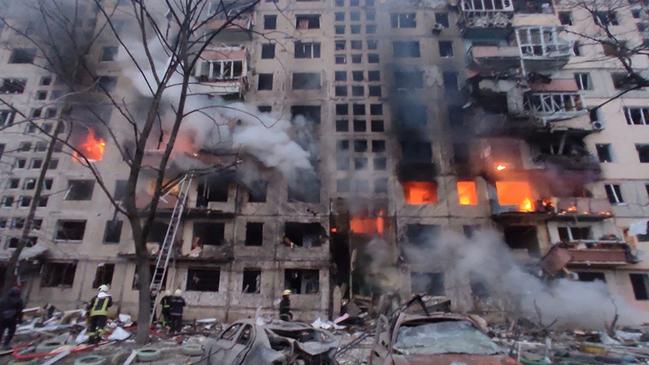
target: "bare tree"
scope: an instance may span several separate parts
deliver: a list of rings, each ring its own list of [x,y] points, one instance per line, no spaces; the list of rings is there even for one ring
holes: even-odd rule
[[[13,109],[21,120],[17,122],[33,125],[50,140],[50,149],[57,143],[89,170],[100,189],[108,198],[116,212],[125,216],[129,223],[134,244],[139,288],[138,326],[137,343],[147,342],[151,300],[149,291],[150,273],[146,243],[158,210],[159,199],[189,170],[170,170],[170,161],[182,125],[193,114],[203,114],[209,119],[209,109],[191,104],[194,69],[199,65],[204,53],[223,30],[239,26],[239,20],[254,8],[259,0],[252,0],[244,3],[207,0],[146,1],[138,0],[112,2],[96,0],[28,0],[16,10],[16,2],[7,1],[4,8],[13,10],[0,17],[1,21],[25,44],[38,50],[34,65],[54,74],[65,83],[68,92],[57,100],[63,105],[58,119],[66,125],[68,133],[61,134],[43,129],[38,119],[15,106],[9,98],[0,98],[2,104]],[[75,130],[100,129],[108,142],[117,149],[128,168],[125,197],[118,199],[108,188],[98,162],[74,140]],[[118,43],[124,54],[120,64],[122,71],[129,70],[133,83],[139,83],[137,96],[129,95],[113,84],[114,80],[97,74],[97,69],[87,55],[96,49],[96,40],[109,37]],[[138,185],[145,178],[153,180],[153,192],[142,205]],[[96,16],[96,25],[90,30],[83,30],[90,9]],[[155,161],[148,160],[145,151],[155,145],[159,152]],[[190,169],[197,174],[215,170],[214,165]],[[22,239],[12,259],[16,262],[26,241]],[[45,169],[43,169],[37,185],[42,186]],[[31,219],[23,231],[30,232]],[[107,117],[106,109],[112,111],[113,117]],[[89,127],[88,119],[95,120]]]

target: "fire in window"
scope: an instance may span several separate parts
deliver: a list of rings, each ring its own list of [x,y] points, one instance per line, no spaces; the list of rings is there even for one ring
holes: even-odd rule
[[[477,205],[477,190],[475,181],[457,181],[458,200],[460,205]]]
[[[535,211],[535,202],[533,189],[528,181],[496,181],[496,187],[498,204],[501,206],[515,206],[520,212],[531,212]]]
[[[91,162],[99,161],[103,159],[106,143],[104,139],[96,135],[94,130],[88,129],[86,133],[81,137],[79,142],[76,147],[79,152],[73,151],[73,156],[76,161],[83,161],[84,158]]]
[[[319,291],[319,270],[299,269],[286,269],[284,277],[285,281],[285,289],[291,290],[293,294],[317,294]]]
[[[437,192],[437,186],[436,182],[428,181],[408,181],[406,182],[402,182],[404,193],[404,198],[407,204],[413,205],[434,204],[438,201]]]
[[[76,271],[76,263],[61,263],[49,262],[44,265],[41,276],[41,287],[72,287]]]

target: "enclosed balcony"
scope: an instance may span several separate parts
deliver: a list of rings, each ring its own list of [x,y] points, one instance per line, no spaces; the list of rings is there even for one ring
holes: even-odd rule
[[[582,101],[581,95],[577,92],[536,92],[532,91],[525,94],[524,99],[524,110],[537,118],[542,118],[549,121],[573,118],[585,113],[587,113]]]
[[[525,72],[541,72],[554,69],[559,69],[566,65],[572,55],[572,44],[565,40],[561,39],[559,35],[562,27],[552,26],[533,26],[529,27],[520,27],[516,29],[516,36]]]
[[[571,197],[567,198],[556,198],[556,209],[557,217],[562,218],[571,219],[578,217],[581,219],[587,218],[596,219],[605,219],[613,216],[612,207],[608,199],[583,197]]]
[[[216,95],[224,96],[229,95],[239,97],[247,91],[248,87],[248,67],[247,60],[248,56],[247,51],[244,47],[222,47],[204,51],[202,55],[201,60],[196,66],[194,73],[200,84],[192,87],[192,92],[196,93]]]
[[[462,23],[465,37],[473,39],[506,37],[510,32],[514,10],[512,0],[462,0],[461,4],[462,14]]]

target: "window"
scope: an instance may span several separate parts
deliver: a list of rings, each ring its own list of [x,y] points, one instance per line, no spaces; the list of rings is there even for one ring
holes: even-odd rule
[[[258,111],[262,113],[271,113],[272,111],[272,106],[270,105],[258,105],[257,108]]]
[[[59,220],[56,222],[55,237],[56,240],[81,241],[83,238],[85,231],[86,224],[86,220]]]
[[[376,50],[378,47],[378,41],[376,40],[367,40],[367,49],[370,50]]]
[[[119,243],[120,241],[123,222],[119,220],[111,220],[106,222],[103,241],[105,243]]]
[[[1,200],[1,205],[4,207],[12,207],[14,202],[14,197],[12,196],[3,196]]]
[[[70,180],[68,183],[68,188],[64,196],[65,200],[75,201],[84,200],[91,200],[94,189],[94,180]]]
[[[577,227],[571,226],[567,227],[565,226],[563,227],[558,227],[559,238],[561,242],[569,242],[583,240],[592,240],[592,231],[591,227],[587,226],[583,227]]]
[[[343,25],[337,25],[333,28],[335,29],[335,34],[340,35],[345,33],[345,26]]]
[[[415,70],[401,70],[394,72],[394,87],[398,90],[403,90],[416,89],[423,88],[424,76],[423,71]]]
[[[602,272],[577,272],[578,280],[584,282],[589,282],[600,281],[605,283],[606,281],[605,274]]]
[[[292,105],[291,108],[291,118],[293,119],[300,115],[307,119],[309,121],[313,123],[320,123],[321,119],[321,110],[320,106],[304,105]]]
[[[558,14],[560,22],[563,25],[573,25],[571,12],[567,11],[560,11]]]
[[[356,50],[361,50],[362,48],[362,41],[360,40],[352,40],[351,43],[351,49]]]
[[[320,16],[318,15],[297,15],[296,18],[296,28],[299,29],[319,29],[320,27]]]
[[[308,248],[321,246],[324,233],[323,227],[318,223],[310,223],[286,222],[285,224],[283,241],[291,243],[291,246],[296,246]]]
[[[416,13],[390,13],[391,20],[391,24],[392,28],[416,28]]]
[[[115,264],[101,263],[97,266],[92,288],[97,288],[101,285],[111,285],[113,277],[114,269]]]
[[[441,296],[445,295],[444,280],[444,273],[413,272],[411,273],[411,289],[412,293],[425,294],[435,296]]]
[[[338,179],[336,182],[336,191],[340,193],[346,193],[350,191],[350,188],[351,184],[349,179]]]
[[[368,81],[380,81],[380,71],[368,71]]]
[[[213,60],[211,61],[205,61],[198,64],[195,71],[196,76],[200,82],[213,82],[225,80],[236,80],[242,77],[244,69],[243,68],[243,60]]]
[[[25,168],[27,160],[25,159],[16,159],[15,162],[15,167],[19,169]]]
[[[41,279],[41,287],[72,287],[73,285],[76,269],[76,263],[64,263],[46,262],[42,270]]]
[[[344,40],[338,40],[336,41],[335,42],[335,50],[337,51],[341,50],[345,50],[346,46],[346,41]]]
[[[394,41],[393,44],[393,53],[395,57],[420,57],[420,49],[418,41]]]
[[[350,28],[351,33],[354,34],[359,34],[361,30],[361,26],[359,25],[351,25]]]
[[[639,160],[642,163],[649,163],[649,144],[636,144],[635,146],[638,154]]]
[[[374,158],[373,161],[373,169],[376,170],[383,171],[387,169],[387,159],[383,157],[379,157],[381,158]]]
[[[21,217],[16,217],[11,219],[10,228],[18,229],[22,229],[24,227],[25,223],[25,218]]]
[[[49,86],[52,82],[52,77],[48,76],[45,76],[40,79],[39,85],[44,86]]]
[[[335,86],[335,96],[346,96],[348,95],[347,90],[347,86],[343,86]]]
[[[246,223],[245,246],[263,246],[263,223],[255,222],[248,222]]]
[[[30,151],[32,146],[31,142],[21,142],[18,147],[18,151],[23,152],[28,152]]]
[[[30,196],[20,196],[18,200],[19,206],[20,207],[24,207],[22,208],[28,207],[30,206],[32,199]]]
[[[373,153],[380,153],[385,152],[386,148],[386,145],[385,140],[372,140],[371,144]]]
[[[319,274],[318,270],[300,269],[286,269],[284,277],[284,288],[291,290],[293,294],[317,294],[319,291]]]
[[[596,148],[597,154],[599,161],[603,163],[606,162],[612,162],[611,149],[611,145],[609,144],[596,144]]]
[[[633,274],[629,274],[630,279],[632,286],[634,294],[636,300],[649,300],[649,275],[645,274],[635,273]]]
[[[368,90],[369,96],[377,97],[381,97],[382,93],[382,91],[381,86],[377,85],[375,86],[369,86]]]
[[[320,73],[293,73],[293,79],[292,86],[293,90],[318,90],[321,88],[320,81]]]
[[[338,64],[345,64],[346,62],[346,57],[347,56],[343,55],[338,54],[340,55],[335,55],[335,63]]]
[[[371,123],[371,131],[374,132],[384,132],[384,124],[383,120],[372,120]]]
[[[366,121],[364,120],[354,120],[353,124],[354,128],[354,132],[365,132],[366,130]]]
[[[116,57],[118,53],[118,47],[110,46],[108,47],[103,47],[100,59],[100,61],[104,62],[111,61],[115,61]]]
[[[627,74],[623,72],[613,72],[612,74],[611,72],[611,77],[614,87],[618,90],[622,90],[626,88],[631,86],[629,78]]]
[[[360,97],[364,96],[364,86],[352,86],[352,96],[356,97]]]
[[[14,117],[16,113],[10,110],[0,110],[0,127],[11,125],[13,122]]]
[[[221,222],[193,222],[193,242],[191,243],[201,246],[208,245],[213,246],[217,246],[222,245],[225,241],[225,223]]]
[[[439,41],[439,49],[440,57],[448,58],[453,57],[453,46],[452,41]]]
[[[261,58],[264,59],[273,59],[275,56],[275,44],[271,43],[267,44],[262,44]]]
[[[28,48],[17,48],[12,51],[9,61],[10,64],[30,64],[34,61],[36,54],[36,49]]]
[[[649,125],[649,108],[631,107],[625,107],[624,109],[627,125]]]
[[[242,293],[256,294],[260,293],[261,283],[261,270],[257,269],[248,268],[244,268],[243,273]]]
[[[349,111],[348,104],[336,104],[336,115],[348,115],[349,113]]]
[[[449,18],[448,13],[435,13],[435,20],[436,24],[439,24],[445,28],[448,28],[449,26]]]
[[[37,152],[45,152],[47,149],[47,143],[43,142],[37,142],[35,145],[34,151]]]
[[[367,140],[363,139],[355,139],[353,142],[354,152],[358,153],[362,153],[367,152],[368,148],[368,144]]]
[[[36,92],[36,99],[39,100],[46,100],[48,92],[44,90],[40,90]]]
[[[337,120],[336,123],[336,132],[348,132],[349,130],[349,121],[347,120]]]
[[[268,182],[263,180],[255,180],[248,185],[248,203],[262,203],[266,202],[267,190]]]
[[[320,58],[320,42],[304,42],[298,41],[294,43],[295,48],[294,53],[294,57],[298,59],[303,59]]]
[[[32,159],[31,162],[31,166],[29,166],[33,169],[39,169],[42,167],[43,161],[42,159]]]
[[[613,11],[594,11],[593,16],[595,23],[601,26],[607,26],[612,25],[614,26],[619,25],[617,17],[615,12]]]
[[[273,88],[273,74],[271,73],[260,73],[258,76],[258,90],[272,90]]]
[[[277,21],[277,16],[275,15],[264,15],[264,29],[267,30],[272,30],[276,29]]]
[[[443,82],[446,95],[454,95],[458,90],[458,81],[457,72],[443,72]]]
[[[25,89],[27,81],[26,79],[8,78],[3,78],[0,87],[0,94],[22,94]]]
[[[117,201],[121,201],[126,197],[127,191],[127,180],[117,180],[115,186],[113,198]]]
[[[347,79],[347,72],[345,71],[335,71],[335,81],[346,81]]]
[[[366,8],[365,16],[366,14],[366,19],[368,22],[371,21],[375,21],[376,17],[376,12],[372,10],[367,10]]]
[[[351,55],[352,64],[358,64],[362,62],[362,54],[355,54]]]
[[[592,88],[590,74],[588,73],[575,73],[574,76],[576,82],[579,90],[591,90]]]
[[[621,188],[619,184],[605,184],[605,189],[609,202],[613,204],[620,204],[624,203],[624,200],[622,195]]]
[[[381,104],[371,104],[370,107],[370,114],[373,115],[382,115],[383,113],[383,105]]]
[[[637,19],[641,18],[642,10],[638,8],[634,8],[636,9],[631,9],[632,17],[636,19]]]
[[[376,33],[376,25],[372,24],[373,25],[366,25],[366,33],[368,34],[372,34]]]
[[[9,189],[16,189],[19,187],[20,179],[16,178],[12,178],[8,180],[7,187]],[[29,179],[31,180],[35,182],[35,179]]]
[[[575,41],[574,40],[572,49],[575,56],[582,56],[581,48],[581,44],[579,41]]]
[[[343,22],[345,19],[345,13],[343,12],[336,12],[335,15],[335,21],[338,22]]]
[[[188,291],[213,292],[218,292],[219,288],[220,276],[220,269],[196,269],[190,268],[187,272],[187,280],[185,290]]]

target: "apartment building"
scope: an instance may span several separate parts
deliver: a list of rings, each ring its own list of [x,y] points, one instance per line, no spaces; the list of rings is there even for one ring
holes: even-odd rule
[[[296,318],[305,320],[335,314],[341,297],[368,296],[389,291],[450,296],[457,309],[472,310],[488,293],[480,281],[452,274],[453,261],[437,260],[426,253],[449,233],[475,241],[481,229],[497,229],[521,263],[537,263],[551,248],[561,243],[571,253],[568,267],[580,281],[605,280],[610,291],[621,294],[637,307],[649,310],[649,267],[642,256],[649,236],[625,231],[649,217],[649,171],[645,171],[649,98],[644,90],[632,91],[592,112],[588,111],[617,94],[615,81],[622,69],[600,44],[580,45],[577,33],[589,33],[595,20],[584,10],[564,2],[503,0],[413,1],[334,0],[261,2],[218,34],[195,69],[196,92],[253,107],[262,115],[293,122],[292,138],[309,153],[315,175],[303,170],[296,180],[244,153],[237,168],[194,178],[164,287],[184,289],[190,318],[213,317],[229,320],[253,315],[258,308],[267,313],[276,313],[278,293],[289,287]],[[113,295],[123,311],[135,314],[137,303],[135,255],[127,221],[116,213],[88,170],[61,146],[54,153],[33,230],[34,250],[21,267],[31,304],[51,303],[63,308],[79,307],[103,283],[111,283]],[[48,142],[29,124],[10,125],[16,117],[9,108],[0,107],[0,124],[8,127],[0,133],[2,184],[0,223],[4,258],[15,248]],[[53,128],[62,112],[49,102],[61,96],[57,77],[31,65],[37,52],[4,28],[0,36],[9,47],[0,50],[1,97],[25,113],[42,119],[42,128]],[[128,172],[119,150],[89,129],[74,133],[79,142],[102,147],[94,164],[104,178],[105,185],[119,201]],[[95,61],[103,86],[131,91],[135,82],[120,65],[120,47],[111,36],[101,37],[88,57]],[[615,9],[616,27],[632,42],[643,42],[644,11],[639,3]],[[157,244],[163,240],[177,198],[174,191],[163,197],[150,240],[153,266]],[[116,112],[103,116],[117,126],[120,121]],[[89,6],[89,30],[98,14]],[[216,30],[227,20],[219,18],[208,24]],[[210,151],[198,151],[203,159],[215,158]],[[159,151],[152,147],[147,157],[154,159]],[[639,56],[636,65],[648,62]],[[241,9],[233,2],[231,12]]]

